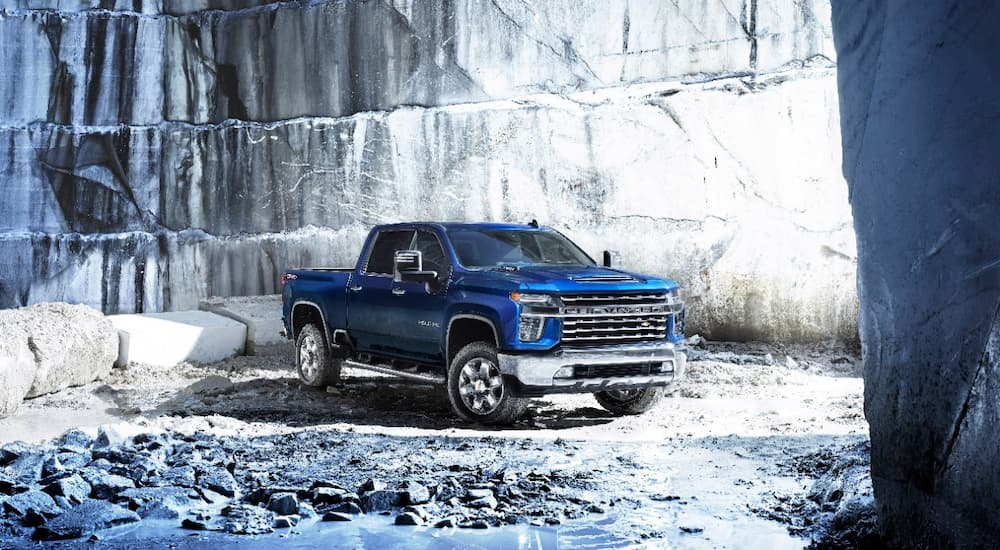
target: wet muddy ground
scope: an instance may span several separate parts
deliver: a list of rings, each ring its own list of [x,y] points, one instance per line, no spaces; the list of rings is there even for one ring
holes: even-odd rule
[[[527,416],[515,426],[501,429],[473,426],[453,417],[442,388],[346,371],[344,385],[324,391],[301,387],[293,376],[291,346],[277,346],[212,365],[183,365],[169,369],[134,364],[97,383],[26,402],[16,416],[0,420],[0,443],[17,440],[41,444],[76,426],[95,437],[99,423],[135,451],[134,434],[158,434],[170,449],[183,449],[187,438],[217,449],[236,484],[231,498],[194,487],[199,499],[177,507],[177,517],[146,519],[97,532],[94,542],[98,547],[127,547],[149,542],[191,547],[226,544],[269,545],[275,541],[306,547],[322,542],[357,548],[584,548],[589,547],[802,548],[834,522],[856,520],[871,496],[863,475],[867,427],[862,412],[862,384],[856,355],[838,346],[777,347],[748,344],[707,343],[694,350],[687,377],[655,409],[640,417],[615,418],[599,407],[590,395],[548,397],[534,400]],[[266,517],[270,532],[253,535],[226,534],[227,505],[266,506],[278,488],[297,495],[296,526],[273,528],[277,512]],[[430,498],[409,510],[402,501],[379,505],[364,490],[369,479],[395,495],[404,481],[427,488]],[[322,521],[335,505],[312,492],[326,484],[343,490],[345,502],[356,499],[368,513],[348,516],[353,521]],[[9,536],[0,546],[29,544],[33,531],[25,528]],[[392,525],[405,513],[419,526]],[[119,498],[116,504],[135,509],[142,503]],[[185,520],[206,530],[180,529]],[[834,459],[849,455],[857,458],[849,464]],[[50,545],[79,544],[82,539]]]

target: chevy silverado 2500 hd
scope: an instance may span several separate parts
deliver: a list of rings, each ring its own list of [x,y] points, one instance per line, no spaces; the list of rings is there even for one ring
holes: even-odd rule
[[[685,309],[674,281],[624,271],[614,266],[614,254],[605,251],[602,267],[560,232],[534,224],[406,223],[373,227],[354,269],[290,269],[282,276],[284,333],[296,343],[297,374],[304,385],[319,387],[338,382],[341,367],[360,368],[444,386],[455,413],[468,420],[485,423],[511,423],[524,412],[527,397],[553,393],[593,393],[600,405],[615,414],[640,414],[653,406],[666,386],[682,376],[687,355],[683,346]]]

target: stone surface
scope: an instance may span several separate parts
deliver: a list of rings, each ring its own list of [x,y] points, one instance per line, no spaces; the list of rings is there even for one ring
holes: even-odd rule
[[[767,71],[816,57],[833,57],[828,4],[820,0],[771,0],[665,4],[656,0],[516,0],[433,2],[382,0],[367,2],[284,2],[261,8],[253,2],[155,2],[138,8],[125,2],[101,2],[97,5],[118,4],[119,11],[81,11],[97,2],[39,2],[3,0],[0,9],[12,9],[0,22],[0,33],[20,48],[5,51],[2,61],[16,77],[0,78],[0,119],[14,125],[41,121],[74,125],[155,124],[167,120],[204,124],[228,120],[279,120],[307,116],[343,116],[365,111],[386,111],[406,105],[436,105],[472,102],[541,92],[562,93],[639,82]],[[177,17],[162,13],[182,14],[221,4],[227,9]]]
[[[32,490],[26,492],[20,493],[10,497],[3,501],[2,506],[4,511],[8,514],[22,518],[34,514],[49,517],[53,517],[58,515],[62,512],[50,495],[38,490]]]
[[[123,525],[140,521],[140,517],[135,513],[104,501],[96,500],[88,500],[65,512],[36,529],[33,536],[36,540],[62,540],[79,538],[87,534],[114,526]]]
[[[77,504],[81,503],[90,496],[92,488],[85,480],[78,475],[71,475],[71,476],[60,479],[45,487],[44,491],[51,496],[62,496],[66,498],[71,502]]]
[[[865,378],[865,412],[871,431],[871,472],[880,525],[891,547],[996,547],[1000,542],[997,511],[1000,507],[1000,385],[1000,226],[995,222],[1000,208],[1000,189],[997,185],[1000,104],[995,83],[1000,51],[994,32],[1000,22],[1000,6],[992,3],[950,1],[916,4],[899,1],[854,5],[834,3],[833,19],[838,52],[844,150],[844,173],[849,184],[858,244],[858,282],[861,304],[860,326]]]
[[[281,516],[287,516],[297,514],[299,510],[299,502],[295,493],[278,493],[271,496],[268,502],[267,509]]]
[[[400,504],[400,496],[396,491],[386,490],[375,490],[364,493],[360,497],[360,506],[365,512],[370,513],[389,510]]]
[[[18,341],[14,341],[6,337],[0,337],[0,417],[15,413],[31,387],[35,377],[35,364],[29,348]]]
[[[198,227],[209,233],[191,231],[49,238],[21,236],[0,238],[0,249],[51,267],[54,277],[26,277],[27,266],[9,265],[11,292],[0,292],[0,302],[57,293],[113,311],[191,308],[205,295],[276,293],[281,270],[296,265],[353,265],[370,224],[413,218],[452,220],[540,220],[552,222],[596,257],[604,248],[619,249],[628,268],[678,278],[690,303],[690,330],[719,339],[850,339],[856,331],[855,253],[845,186],[840,174],[834,73],[828,69],[812,69],[751,82],[738,79],[707,84],[653,85],[559,98],[540,96],[467,108],[407,109],[340,119],[295,120],[271,125],[233,124],[217,132],[182,127],[158,146],[165,166],[192,165],[189,171],[164,171],[165,182],[149,191],[123,223],[142,225],[138,212],[157,212],[157,224],[170,228]],[[232,144],[254,159],[247,163],[225,152]],[[758,126],[768,127],[769,141],[755,138]],[[38,201],[45,202],[45,182],[38,182]],[[115,292],[95,293],[102,280]],[[630,127],[631,140],[621,140],[621,127]],[[650,190],[671,201],[649,201]],[[119,262],[118,247],[132,252]],[[150,149],[130,145],[133,155]],[[31,182],[30,170],[16,181]]]
[[[0,78],[0,176],[7,183],[0,202],[0,254],[13,260],[0,265],[0,308],[64,298],[115,313],[192,309],[208,296],[275,294],[282,270],[295,266],[352,265],[370,224],[405,219],[544,221],[566,231],[595,256],[605,248],[621,248],[628,267],[677,278],[691,293],[691,329],[718,338],[789,340],[855,336],[854,249],[837,153],[838,131],[827,1],[778,0],[665,3],[655,0],[500,0],[325,2],[242,3],[223,0],[168,2],[1,0],[0,38],[18,46],[0,51],[9,75]],[[671,201],[648,201],[649,188]]]
[[[280,294],[266,296],[215,298],[202,301],[199,305],[199,309],[230,318],[243,324],[247,327],[246,343],[246,354],[254,354],[257,346],[281,343],[283,339],[280,334],[284,328],[282,321],[282,300]]]
[[[404,481],[398,488],[401,504],[406,505],[417,505],[427,503],[430,499],[430,493],[427,488],[418,482],[414,481]]]
[[[0,393],[0,414],[13,411],[19,401],[17,397],[33,397],[94,381],[108,374],[114,362],[119,339],[111,325],[100,312],[86,306],[61,303],[44,303],[20,310],[0,311],[0,376],[5,383]],[[26,391],[24,386],[30,372],[31,381]]]
[[[120,341],[117,365],[124,365],[135,362],[167,367],[183,362],[206,363],[215,362],[241,353],[245,347],[246,326],[229,318],[203,311],[181,311],[160,313],[109,316],[110,321],[118,331]]]

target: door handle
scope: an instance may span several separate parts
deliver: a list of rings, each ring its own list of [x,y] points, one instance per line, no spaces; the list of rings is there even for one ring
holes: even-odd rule
[[[391,292],[395,295],[404,295],[406,292],[406,290],[401,288],[393,288]]]
[[[359,285],[357,285],[349,287],[349,290],[353,292],[358,292],[362,290],[364,288],[363,287]]]

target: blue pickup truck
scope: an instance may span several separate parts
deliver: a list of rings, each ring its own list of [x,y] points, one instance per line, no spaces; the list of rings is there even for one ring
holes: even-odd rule
[[[282,277],[284,334],[295,342],[298,375],[303,384],[317,388],[339,383],[341,367],[359,368],[444,386],[455,413],[470,421],[495,424],[511,423],[522,415],[529,397],[555,393],[593,393],[600,405],[616,415],[639,414],[651,408],[661,397],[664,388],[683,375],[686,358],[684,343],[684,309],[676,282],[620,270],[613,252],[605,252],[602,267],[563,234],[534,222],[527,224],[405,223],[373,227],[354,268],[289,269]]]

